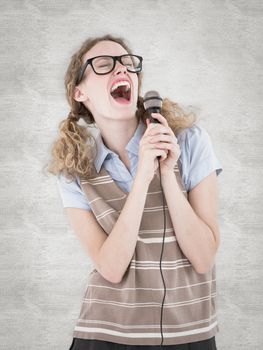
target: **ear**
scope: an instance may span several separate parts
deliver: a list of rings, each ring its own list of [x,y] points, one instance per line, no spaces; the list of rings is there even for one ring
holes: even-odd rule
[[[74,97],[73,95],[74,100],[78,101],[79,102],[85,101],[89,99],[88,98],[86,94],[86,93],[83,92],[79,87],[75,87],[74,92]]]

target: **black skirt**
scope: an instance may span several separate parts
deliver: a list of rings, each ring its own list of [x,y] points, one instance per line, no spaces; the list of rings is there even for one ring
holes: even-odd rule
[[[217,350],[216,345],[215,336],[205,340],[194,342],[186,344],[172,345],[165,345],[161,347],[158,345],[150,346],[152,345],[128,345],[99,340],[84,339],[74,338],[70,347],[69,350],[162,350],[160,349],[167,350]]]

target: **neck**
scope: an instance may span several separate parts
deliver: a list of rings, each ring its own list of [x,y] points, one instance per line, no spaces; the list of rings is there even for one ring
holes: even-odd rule
[[[126,152],[125,148],[130,140],[133,136],[138,126],[138,120],[136,117],[131,119],[123,121],[109,122],[107,125],[107,127],[99,125],[98,126],[100,130],[101,136],[105,145],[111,150],[117,154],[118,154],[121,159],[126,156]]]

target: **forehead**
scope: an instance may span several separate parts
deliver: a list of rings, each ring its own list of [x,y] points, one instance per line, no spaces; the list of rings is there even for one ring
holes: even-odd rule
[[[111,56],[118,55],[127,54],[128,52],[118,43],[111,41],[101,41],[94,46],[88,51],[86,53],[83,57],[83,62],[90,58],[101,55],[113,55]]]

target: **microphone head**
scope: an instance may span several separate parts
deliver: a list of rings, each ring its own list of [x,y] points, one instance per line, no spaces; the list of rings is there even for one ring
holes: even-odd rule
[[[152,90],[147,92],[146,92],[143,99],[144,102],[143,103],[145,110],[159,110],[160,112],[162,105],[162,99],[157,91]]]

